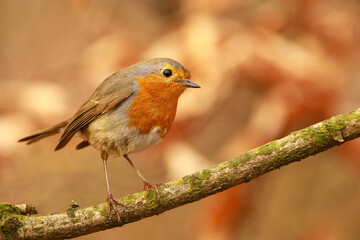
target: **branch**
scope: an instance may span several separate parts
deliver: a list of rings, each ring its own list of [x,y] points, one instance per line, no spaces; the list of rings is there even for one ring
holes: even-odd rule
[[[292,133],[281,139],[270,142],[228,161],[200,171],[169,183],[159,188],[161,198],[158,202],[155,191],[151,190],[149,194],[142,192],[128,195],[119,199],[126,206],[121,213],[122,224],[126,224],[137,221],[198,200],[256,178],[261,175],[296,161],[306,158],[353,139],[360,137],[360,108],[355,111],[333,117],[329,119],[306,128]],[[72,238],[115,227],[121,226],[114,216],[109,219],[107,202],[86,208],[80,208],[75,204],[65,212],[52,215],[40,216],[26,216],[21,214],[18,207],[8,204],[0,204],[0,239],[57,239]]]

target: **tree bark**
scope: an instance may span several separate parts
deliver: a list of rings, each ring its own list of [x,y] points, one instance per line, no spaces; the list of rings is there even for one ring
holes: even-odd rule
[[[171,182],[159,187],[160,195],[160,201],[157,197],[155,191],[151,190],[149,194],[142,192],[128,195],[119,199],[125,206],[121,211],[121,223],[118,222],[116,216],[109,217],[107,202],[86,208],[80,208],[75,205],[64,212],[52,215],[38,216],[22,215],[37,212],[34,208],[24,205],[17,207],[10,204],[0,204],[0,239],[57,239],[72,238],[134,222],[198,200],[256,178],[261,175],[291,163],[298,161],[354,139],[360,136],[360,109],[348,113],[336,116],[303,129],[292,133],[281,139],[273,141],[245,153],[231,160],[200,171]],[[28,213],[26,209],[32,209]]]

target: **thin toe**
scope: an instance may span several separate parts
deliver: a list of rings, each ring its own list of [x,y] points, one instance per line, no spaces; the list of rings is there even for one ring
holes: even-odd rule
[[[160,200],[160,194],[158,188],[159,187],[165,185],[161,183],[157,184],[155,184],[155,185],[148,182],[144,182],[144,191],[145,189],[148,193],[149,194],[151,188],[155,190],[156,194],[158,199]]]
[[[121,223],[122,222],[120,217],[120,213],[117,207],[117,206],[126,207],[123,204],[116,200],[115,200],[111,194],[109,194],[107,200],[109,208],[108,211],[109,216],[111,216],[111,213],[112,209],[114,210],[118,220]]]

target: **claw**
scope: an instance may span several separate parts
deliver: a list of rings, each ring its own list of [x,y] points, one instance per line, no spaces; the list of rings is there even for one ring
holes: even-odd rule
[[[146,181],[143,181],[144,185],[144,190],[146,190],[149,195],[149,193],[151,188],[155,190],[158,200],[160,200],[160,196],[158,188],[159,187],[165,185],[162,183],[156,184],[154,185]]]
[[[144,190],[146,190],[149,195],[150,189],[151,188],[153,188],[155,190],[158,200],[160,200],[160,196],[159,192],[158,187],[163,185],[165,184],[156,184],[154,185],[148,182],[142,175],[135,165],[128,156],[126,153],[125,155],[123,155],[125,159],[126,159],[136,172],[143,182],[144,186]]]
[[[125,205],[124,205],[118,201],[113,198],[112,194],[108,194],[107,200],[109,208],[108,211],[109,216],[111,216],[111,211],[113,208],[115,212],[118,220],[121,224],[122,222],[120,217],[120,213],[117,207],[118,206],[125,207]]]

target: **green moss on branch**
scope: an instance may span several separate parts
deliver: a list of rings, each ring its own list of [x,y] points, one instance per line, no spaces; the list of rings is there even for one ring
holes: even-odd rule
[[[273,170],[316,154],[360,136],[360,109],[349,113],[339,115],[301,130],[292,133],[281,139],[270,142],[262,146],[249,151],[231,160],[173,181],[159,188],[161,198],[158,200],[154,191],[150,191],[149,196],[144,192],[132,194],[119,199],[125,206],[121,214],[122,224],[134,222],[146,217],[152,216],[188,203],[196,201],[239,184],[247,182]],[[36,217],[20,215],[19,210],[12,205],[0,204],[1,230],[0,239],[6,238],[13,239],[56,239],[71,238],[114,227],[120,226],[115,217],[109,219],[107,204],[103,203],[89,208],[78,208],[67,213],[61,213],[53,215]]]

